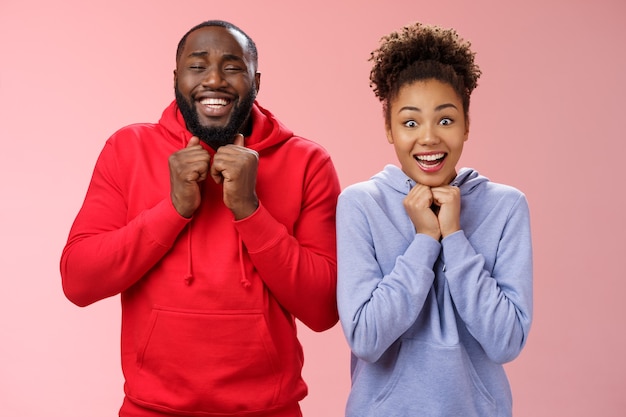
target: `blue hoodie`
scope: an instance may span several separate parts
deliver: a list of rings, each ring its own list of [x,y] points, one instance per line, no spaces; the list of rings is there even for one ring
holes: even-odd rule
[[[337,211],[338,267],[338,309],[343,330],[352,351],[351,371],[352,387],[346,409],[347,417],[365,417],[462,416],[467,417],[512,416],[512,399],[509,384],[502,365],[516,358],[526,342],[532,319],[532,253],[528,203],[524,195],[513,187],[491,182],[474,170],[463,168],[451,184],[461,190],[461,229],[439,241],[427,235],[417,233],[403,206],[403,200],[415,183],[397,167],[390,165],[370,180],[347,187],[339,198]]]

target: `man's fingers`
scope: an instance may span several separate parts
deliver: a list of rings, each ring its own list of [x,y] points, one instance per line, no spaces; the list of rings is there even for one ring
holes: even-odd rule
[[[215,163],[210,166],[209,171],[211,177],[217,185],[223,182],[223,177],[221,172],[222,171],[217,169],[216,165]]]

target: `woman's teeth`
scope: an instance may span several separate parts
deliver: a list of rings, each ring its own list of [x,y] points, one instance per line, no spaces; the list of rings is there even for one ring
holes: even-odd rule
[[[416,155],[416,160],[421,161],[432,162],[441,159],[445,156],[445,153],[437,153],[439,154],[420,155]]]

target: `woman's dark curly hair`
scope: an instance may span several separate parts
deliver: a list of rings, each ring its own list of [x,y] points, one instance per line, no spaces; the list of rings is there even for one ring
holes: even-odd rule
[[[389,123],[389,105],[404,85],[423,80],[434,79],[451,85],[462,100],[464,113],[467,119],[469,111],[470,96],[482,72],[474,62],[475,53],[470,50],[471,43],[460,38],[455,29],[446,29],[419,23],[415,23],[383,37],[379,48],[373,51],[369,60],[374,63],[370,73],[370,84],[375,94],[383,104],[385,119]]]

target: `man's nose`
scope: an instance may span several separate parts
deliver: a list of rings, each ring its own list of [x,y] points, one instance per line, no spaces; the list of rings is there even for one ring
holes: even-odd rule
[[[225,84],[225,79],[221,71],[217,68],[209,68],[206,73],[202,81],[203,85],[210,88],[219,88]]]

